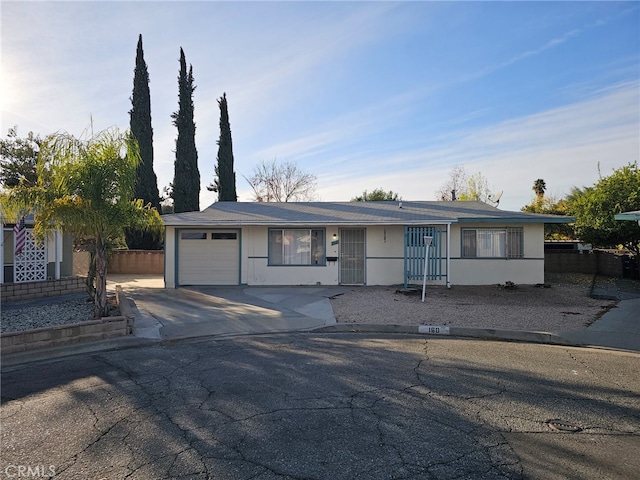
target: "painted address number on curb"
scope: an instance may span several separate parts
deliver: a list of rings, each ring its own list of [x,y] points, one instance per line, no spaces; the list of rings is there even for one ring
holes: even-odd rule
[[[450,331],[448,326],[425,325],[418,325],[418,333],[436,334],[440,334],[447,335],[451,332]]]

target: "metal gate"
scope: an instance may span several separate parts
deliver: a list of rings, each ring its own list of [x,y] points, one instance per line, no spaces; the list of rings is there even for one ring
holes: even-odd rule
[[[20,254],[14,256],[14,283],[22,283],[47,280],[47,256],[46,245],[38,246],[35,242],[34,238],[32,234],[32,229],[25,229],[25,244]]]
[[[365,229],[340,229],[339,233],[340,237],[340,284],[361,285],[365,284]]]
[[[446,268],[443,268],[443,246],[446,235],[446,231],[441,227],[405,227],[404,266],[404,284],[406,288],[408,283],[413,280],[423,280],[426,249],[424,237],[428,236],[433,238],[432,242],[429,248],[429,258],[427,270],[427,279],[432,280],[439,280],[447,277]]]

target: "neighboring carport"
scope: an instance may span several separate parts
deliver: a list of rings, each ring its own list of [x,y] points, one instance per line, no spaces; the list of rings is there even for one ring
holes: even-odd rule
[[[625,212],[618,214],[617,213],[614,217],[615,220],[630,221],[637,221],[640,226],[640,211],[628,211],[630,212]]]

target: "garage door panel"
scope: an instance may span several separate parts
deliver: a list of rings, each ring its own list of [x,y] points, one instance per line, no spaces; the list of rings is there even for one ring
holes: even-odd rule
[[[180,285],[237,285],[239,281],[239,244],[237,231],[214,231],[208,230],[200,232],[182,232],[179,241],[178,281]]]

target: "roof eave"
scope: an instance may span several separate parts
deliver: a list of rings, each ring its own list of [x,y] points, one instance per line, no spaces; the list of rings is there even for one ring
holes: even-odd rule
[[[365,220],[359,221],[350,221],[340,220],[320,222],[316,221],[305,221],[301,220],[297,221],[276,220],[268,221],[216,221],[212,220],[195,223],[193,222],[165,222],[165,226],[176,227],[205,228],[234,228],[246,226],[280,226],[284,225],[301,226],[324,226],[328,225],[337,226],[400,226],[423,225],[445,225],[457,223],[457,220],[437,220],[425,219],[406,221],[402,220],[394,221],[369,221]]]
[[[458,223],[534,223],[557,224],[566,224],[575,222],[575,218],[571,217],[537,217],[533,218],[519,217],[484,217],[480,218],[476,217],[477,218],[460,218]]]
[[[613,215],[615,220],[632,221],[640,221],[640,212],[625,212],[623,213]]]

